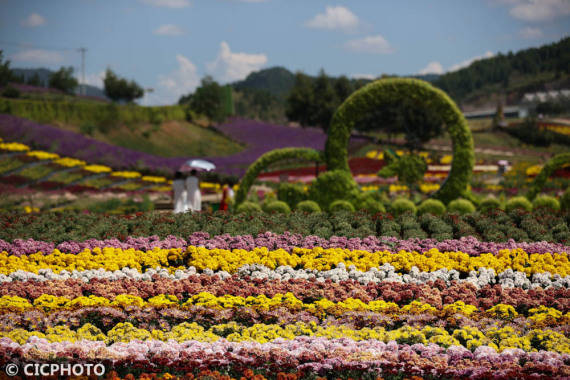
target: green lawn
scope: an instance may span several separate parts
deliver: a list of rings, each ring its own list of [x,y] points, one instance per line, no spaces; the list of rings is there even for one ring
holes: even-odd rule
[[[242,150],[243,146],[210,128],[200,126],[183,121],[167,121],[158,126],[143,124],[131,126],[120,126],[104,134],[97,130],[91,135],[96,139],[111,144],[164,157],[197,156],[221,156],[234,154]],[[79,126],[59,126],[63,128],[72,130],[80,133]]]

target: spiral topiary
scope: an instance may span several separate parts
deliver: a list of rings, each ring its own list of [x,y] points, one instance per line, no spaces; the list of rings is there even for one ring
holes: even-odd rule
[[[457,199],[450,202],[447,209],[449,213],[450,212],[461,214],[469,214],[475,212],[476,210],[475,206],[469,200],[463,199]]]
[[[505,207],[505,211],[509,212],[514,210],[517,209],[522,209],[528,211],[532,211],[532,205],[531,203],[526,197],[522,196],[518,196],[510,199],[506,202]]]
[[[321,209],[317,203],[313,201],[309,200],[305,200],[298,203],[296,207],[296,210],[309,213],[320,212],[321,212]]]
[[[416,207],[413,202],[407,199],[403,198],[399,198],[395,200],[394,200],[390,206],[391,213],[397,216],[407,212],[414,214],[416,213]]]
[[[349,202],[345,200],[335,200],[330,204],[329,209],[330,212],[338,212],[345,211],[354,212],[355,210],[354,206]]]
[[[420,216],[427,213],[432,214],[437,216],[441,215],[445,213],[446,209],[445,205],[440,201],[436,199],[427,199],[421,203],[417,208],[417,212]]]
[[[543,208],[552,210],[556,211],[560,210],[560,205],[559,201],[555,198],[551,196],[545,195],[541,195],[537,197],[532,201],[532,205],[533,209],[538,209]]]
[[[441,115],[452,141],[454,155],[450,172],[444,183],[432,197],[442,200],[445,204],[468,192],[467,188],[471,179],[474,162],[474,152],[472,135],[463,114],[445,92],[434,87],[429,83],[417,79],[397,78],[377,80],[356,91],[346,99],[333,116],[329,130],[325,150],[325,159],[329,170],[349,170],[347,146],[351,131],[354,125],[364,113],[370,112],[380,105],[397,103],[405,99],[410,99],[420,107],[428,107]]]

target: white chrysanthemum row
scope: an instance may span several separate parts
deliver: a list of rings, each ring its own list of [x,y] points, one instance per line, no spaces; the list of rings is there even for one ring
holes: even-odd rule
[[[362,284],[386,282],[394,282],[420,284],[440,279],[449,285],[451,281],[464,282],[472,282],[477,288],[495,284],[510,288],[515,287],[525,289],[540,288],[570,288],[570,275],[563,277],[557,274],[552,275],[548,272],[534,274],[529,280],[525,273],[508,269],[498,274],[491,268],[481,268],[477,271],[471,271],[466,278],[461,279],[458,270],[439,269],[432,272],[422,272],[416,267],[412,267],[410,272],[406,274],[399,274],[391,264],[386,263],[378,268],[374,267],[365,272],[360,271],[351,265],[347,269],[343,263],[339,263],[336,268],[325,271],[306,269],[300,269],[296,270],[289,266],[280,266],[274,270],[259,264],[250,264],[239,267],[237,275],[242,278],[248,276],[254,279],[262,279],[286,281],[290,279],[312,279],[323,282],[329,279],[334,282],[354,280]],[[195,267],[179,270],[172,274],[165,268],[151,268],[142,273],[135,269],[126,267],[121,270],[109,271],[102,269],[79,271],[75,270],[71,272],[64,270],[56,274],[50,269],[41,269],[36,273],[19,270],[6,275],[0,274],[0,283],[16,281],[42,281],[76,279],[88,282],[92,279],[102,279],[113,280],[129,279],[149,281],[156,275],[174,280],[182,280],[198,273]],[[202,273],[206,275],[217,275],[222,279],[226,279],[232,276],[228,272],[205,269]]]

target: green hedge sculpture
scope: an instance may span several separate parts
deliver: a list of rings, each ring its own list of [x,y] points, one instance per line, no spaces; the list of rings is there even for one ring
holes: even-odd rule
[[[450,97],[444,92],[421,80],[405,78],[392,78],[375,81],[354,92],[337,110],[333,116],[329,130],[325,150],[325,158],[328,170],[349,170],[347,147],[351,131],[363,113],[369,112],[379,105],[397,103],[405,99],[411,100],[419,107],[430,108],[441,115],[452,141],[453,157],[450,173],[441,187],[433,196],[447,204],[452,200],[462,196],[466,197],[468,192],[467,187],[470,182],[474,163],[474,146],[472,136],[467,123],[462,113]]]
[[[563,153],[554,156],[547,162],[531,184],[530,189],[526,196],[531,201],[538,195],[545,185],[547,180],[555,171],[561,167],[566,164],[570,164],[570,153]]]
[[[252,184],[260,173],[274,163],[288,159],[300,159],[308,161],[321,162],[323,161],[323,153],[310,148],[283,148],[281,149],[276,149],[268,152],[259,157],[254,163],[249,166],[244,176],[240,182],[239,187],[236,193],[235,202],[236,206],[242,203],[246,198]]]

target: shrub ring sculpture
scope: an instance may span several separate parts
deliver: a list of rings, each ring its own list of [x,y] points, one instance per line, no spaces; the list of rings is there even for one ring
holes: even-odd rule
[[[526,196],[531,201],[538,195],[543,188],[546,183],[547,179],[558,169],[562,167],[566,164],[570,164],[570,153],[563,153],[554,156],[547,162],[531,184],[530,189]]]
[[[471,179],[474,162],[474,146],[472,136],[467,123],[462,113],[450,97],[443,91],[422,80],[403,78],[391,78],[376,81],[366,85],[349,96],[337,110],[333,116],[329,130],[325,150],[325,158],[328,170],[349,170],[347,148],[351,131],[362,114],[372,111],[376,107],[383,104],[399,103],[403,101],[410,101],[418,107],[431,109],[440,115],[451,138],[453,151],[453,159],[450,172],[440,189],[432,196],[446,203],[461,196],[471,198],[467,189]]]
[[[252,164],[248,168],[244,176],[240,182],[239,187],[236,193],[235,204],[237,206],[243,202],[246,198],[250,188],[257,177],[261,172],[272,164],[287,159],[300,159],[308,161],[323,162],[324,160],[323,153],[317,150],[309,148],[282,148],[267,152],[261,156]]]
[[[327,170],[345,170],[349,172],[347,148],[351,131],[362,114],[372,111],[376,107],[382,104],[398,103],[405,100],[410,101],[419,107],[429,108],[441,115],[452,141],[453,157],[450,173],[441,187],[433,196],[447,204],[451,201],[461,196],[469,199],[473,199],[468,189],[474,164],[474,150],[472,136],[463,114],[445,92],[434,87],[427,82],[418,79],[392,78],[375,81],[354,92],[337,110],[333,116],[329,130],[324,153],[324,160],[327,165]],[[305,148],[282,148],[265,153],[249,167],[241,182],[236,197],[236,206],[244,201],[250,188],[258,174],[271,164],[284,159],[297,158],[315,161],[323,161],[323,153],[313,149]]]

